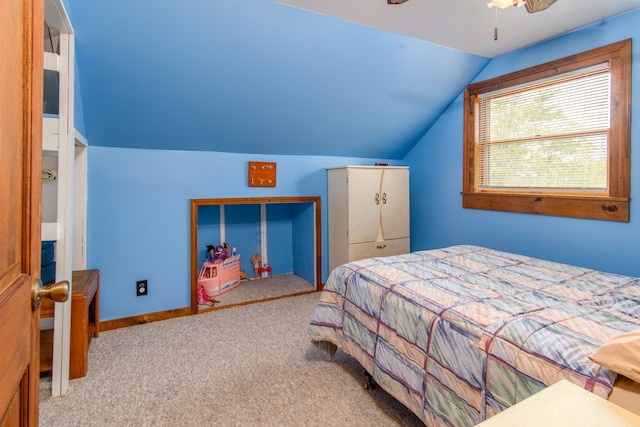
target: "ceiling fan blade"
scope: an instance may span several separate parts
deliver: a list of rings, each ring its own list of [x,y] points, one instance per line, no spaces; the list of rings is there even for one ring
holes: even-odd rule
[[[533,13],[545,10],[554,3],[557,1],[555,0],[527,0],[525,3],[525,7],[528,13]]]
[[[409,0],[387,0],[387,4],[401,4]]]

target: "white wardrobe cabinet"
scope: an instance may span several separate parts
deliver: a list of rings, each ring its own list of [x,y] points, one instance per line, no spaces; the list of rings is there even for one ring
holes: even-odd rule
[[[328,169],[329,251],[329,266],[331,270],[344,263],[372,257],[388,256],[408,253],[410,249],[409,206],[409,167],[388,167],[346,166]]]

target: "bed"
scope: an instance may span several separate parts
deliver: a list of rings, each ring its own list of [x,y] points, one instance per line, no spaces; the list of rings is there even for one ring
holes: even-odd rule
[[[615,336],[640,329],[640,279],[592,270],[471,245],[460,245],[440,249],[416,252],[399,256],[367,259],[342,265],[331,272],[307,329],[308,337],[319,346],[338,348],[355,358],[381,387],[410,409],[428,426],[472,426],[564,378],[604,398],[611,393],[618,374],[588,359],[591,354]]]

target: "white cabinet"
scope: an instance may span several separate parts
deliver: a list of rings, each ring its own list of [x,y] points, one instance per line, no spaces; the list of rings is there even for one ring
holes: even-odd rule
[[[329,251],[329,266],[330,270],[344,263],[367,258],[408,253],[410,249],[409,202],[409,167],[384,167],[346,166],[328,169]]]

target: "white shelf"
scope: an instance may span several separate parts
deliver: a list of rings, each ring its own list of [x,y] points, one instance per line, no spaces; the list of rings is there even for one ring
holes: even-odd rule
[[[59,148],[59,118],[45,117],[43,119],[43,150],[44,154],[54,154],[58,152]]]
[[[41,232],[41,241],[47,241],[58,240],[58,222],[52,222],[50,223],[42,223]]]
[[[46,70],[54,71],[59,72],[60,68],[60,59],[59,55],[54,53],[48,52],[44,52],[44,57],[43,68]]]

